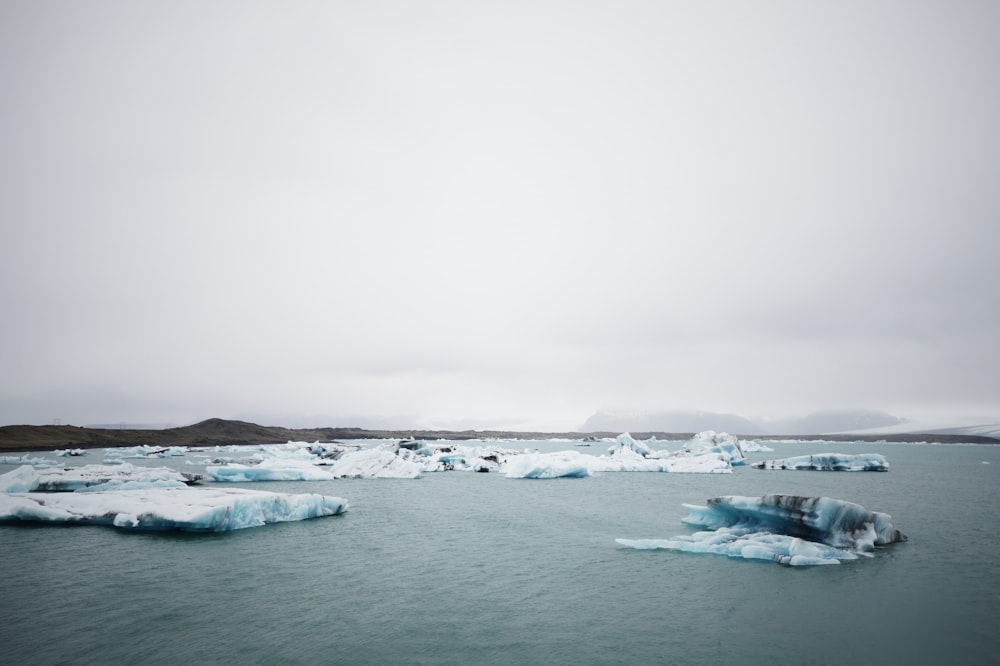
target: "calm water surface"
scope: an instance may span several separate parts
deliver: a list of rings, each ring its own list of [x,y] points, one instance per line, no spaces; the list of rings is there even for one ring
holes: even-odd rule
[[[693,664],[998,663],[1000,641],[994,622],[1000,603],[1000,567],[997,563],[1000,465],[1000,446],[828,444],[773,444],[775,452],[750,454],[752,460],[830,451],[883,453],[893,467],[889,473],[829,473],[736,469],[733,475],[607,474],[584,479],[514,480],[495,474],[437,473],[415,480],[376,479],[246,485],[267,490],[331,494],[349,499],[352,510],[343,516],[212,535],[141,534],[101,527],[0,526],[0,641],[4,664],[143,664],[222,663],[257,664],[469,663],[568,664],[647,663]],[[614,538],[660,538],[685,533],[683,504],[723,494],[758,495],[771,492],[831,496],[889,513],[910,541],[880,549],[874,557],[827,567],[793,568],[715,556],[632,550],[616,545]],[[537,445],[548,450],[572,448],[560,443]]]

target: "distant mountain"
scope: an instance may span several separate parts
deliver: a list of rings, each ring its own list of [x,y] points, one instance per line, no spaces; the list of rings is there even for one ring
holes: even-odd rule
[[[846,431],[844,433],[866,436],[890,436],[902,434],[921,435],[928,440],[935,440],[943,436],[951,438],[965,437],[974,442],[978,438],[991,438],[1000,441],[1000,420],[994,419],[989,419],[974,425],[958,425],[964,421],[968,423],[969,419],[954,419],[950,420],[928,419],[918,421],[904,420],[897,424],[886,426]]]
[[[897,425],[903,423],[902,419],[885,412],[870,410],[823,410],[801,417],[770,421],[763,424],[767,433],[775,435],[790,435],[823,434],[871,429]]]
[[[812,435],[863,430],[897,425],[903,423],[901,419],[885,412],[870,410],[823,410],[801,417],[764,421],[755,421],[736,414],[675,410],[651,412],[622,412],[600,411],[591,416],[580,428],[581,432],[606,431],[659,431],[671,433],[695,433],[707,430],[721,431],[741,435]]]
[[[733,414],[676,410],[668,411],[627,413],[623,412],[599,411],[590,417],[580,428],[580,432],[597,432],[601,431],[622,432],[638,432],[696,433],[708,430],[744,435],[759,435],[766,434],[761,426],[741,416]]]

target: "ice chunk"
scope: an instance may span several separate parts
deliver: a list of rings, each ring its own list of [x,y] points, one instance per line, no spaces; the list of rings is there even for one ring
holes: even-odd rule
[[[622,433],[616,438],[615,442],[607,451],[607,455],[612,456],[621,456],[640,457],[644,458],[650,455],[651,449],[646,443],[635,440],[629,433]]]
[[[883,455],[871,453],[859,454],[822,453],[822,454],[805,455],[753,463],[752,467],[759,469],[782,470],[842,471],[889,471],[889,465]]]
[[[608,449],[608,455],[594,456],[571,450],[551,453],[530,453],[508,456],[500,470],[509,478],[544,478],[583,477],[602,472],[660,472],[683,473],[731,473],[730,456],[716,450],[680,451],[652,451],[626,433],[617,438],[614,445]]]
[[[719,554],[737,558],[769,560],[792,566],[836,564],[843,560],[857,559],[857,555],[851,552],[785,535],[755,532],[751,530],[736,528],[721,528],[715,531],[703,531],[688,535],[682,535],[667,539],[652,539],[638,540],[616,539],[619,544],[641,550],[665,549],[693,553]]]
[[[105,490],[130,488],[179,487],[196,483],[201,479],[200,475],[186,473],[164,467],[150,468],[124,463],[116,465],[87,465],[75,468],[55,468],[38,470],[37,484],[31,490],[46,492],[62,492],[95,489]]]
[[[259,526],[277,522],[296,521],[339,514],[347,510],[349,504],[341,498],[311,494],[285,494],[243,489],[174,488],[133,491],[46,494],[42,493],[0,494],[0,522],[28,521],[54,523],[111,525],[124,528],[155,531],[172,530],[199,532],[220,532]]]
[[[418,478],[424,466],[412,460],[413,452],[394,445],[382,445],[369,449],[345,448],[335,457],[324,447],[324,457],[314,456],[306,445],[287,445],[280,448],[272,448],[261,452],[254,464],[234,464],[206,466],[206,472],[213,480],[223,482],[273,481],[303,481],[326,480],[341,478]]]
[[[270,460],[254,465],[235,463],[220,465],[206,466],[205,472],[213,481],[222,482],[290,481],[307,481],[330,480],[336,478],[327,468],[318,466],[311,462],[292,460]]]
[[[706,527],[713,529],[738,525],[755,527],[762,531],[769,531],[803,538],[840,548],[846,548],[860,552],[872,551],[877,546],[906,540],[906,536],[894,528],[889,515],[870,511],[860,505],[842,500],[829,498],[773,494],[760,497],[726,496],[709,499],[705,506],[685,505],[690,514],[682,521],[687,524]]]
[[[892,525],[890,516],[847,501],[822,497],[805,497],[773,494],[760,497],[727,496],[710,499],[705,506],[685,505],[690,513],[682,522],[712,530],[660,540],[615,540],[620,544],[639,549],[661,548],[689,552],[721,554],[750,559],[768,559],[793,566],[834,563],[846,559],[855,559],[858,554],[870,554],[876,546],[905,541],[906,537]]]
[[[405,449],[394,451],[392,446],[383,445],[374,448],[364,449],[346,453],[334,463],[331,469],[336,476],[342,478],[418,478],[423,470],[422,465],[410,459],[412,452]]]
[[[482,472],[499,471],[504,461],[513,456],[521,455],[520,451],[502,447],[497,444],[487,444],[482,446],[458,445],[451,443],[435,446],[425,443],[414,451],[416,455],[415,460],[420,460],[423,455],[423,469],[428,472],[449,470]]]
[[[29,492],[37,487],[39,479],[38,473],[31,465],[24,465],[10,472],[0,475],[0,492],[10,493],[15,492]]]
[[[0,456],[0,464],[23,465],[47,466],[52,464],[52,461],[45,458],[37,457],[33,457],[27,454],[19,456]]]
[[[692,454],[705,454],[714,453],[721,456],[734,466],[746,464],[744,453],[739,440],[734,436],[727,433],[717,433],[713,431],[703,431],[690,438],[681,451]]]
[[[728,474],[732,473],[732,465],[727,456],[703,453],[698,455],[680,456],[666,461],[666,471],[674,473],[720,474],[718,473]]]
[[[183,456],[188,451],[188,447],[184,446],[171,446],[167,447],[146,445],[141,445],[133,447],[126,447],[108,448],[104,450],[105,458],[119,459],[126,458],[168,458],[176,456]]]
[[[759,440],[740,440],[740,446],[744,453],[757,452],[771,452],[775,450],[773,448],[764,444]]]
[[[593,459],[593,456],[587,456],[574,451],[564,451],[552,453],[527,453],[509,457],[501,468],[501,472],[508,478],[550,479],[557,478],[577,478],[590,476],[591,472],[588,459]]]
[[[199,482],[201,475],[180,472],[169,468],[149,468],[136,466],[129,464],[113,465],[88,465],[76,468],[44,468],[36,470],[30,467],[24,467],[0,476],[0,491],[7,492],[56,492],[122,489],[129,488],[133,489],[159,487],[182,487]]]

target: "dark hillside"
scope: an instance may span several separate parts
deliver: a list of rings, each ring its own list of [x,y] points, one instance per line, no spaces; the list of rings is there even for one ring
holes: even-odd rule
[[[356,439],[396,439],[411,438],[428,440],[513,439],[535,439],[558,438],[581,440],[587,437],[615,437],[619,432],[563,433],[488,431],[439,431],[417,430],[400,431],[368,430],[360,428],[334,428],[292,429],[275,426],[263,426],[248,422],[213,418],[193,425],[159,430],[87,428],[67,425],[32,426],[18,425],[0,427],[0,451],[34,451],[73,448],[103,448],[137,446],[209,446],[235,444],[272,444],[290,441],[323,442]],[[1000,440],[988,437],[949,435],[904,434],[883,436],[828,435],[824,436],[770,436],[771,439],[817,439],[839,441],[878,441],[911,442],[930,441],[950,443],[982,443],[999,444]],[[632,432],[636,439],[687,440],[695,433]],[[746,440],[755,436],[738,435]]]

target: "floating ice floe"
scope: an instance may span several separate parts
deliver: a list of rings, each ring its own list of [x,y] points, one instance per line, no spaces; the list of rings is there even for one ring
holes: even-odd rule
[[[509,478],[542,479],[567,478],[579,478],[591,476],[591,463],[596,458],[573,451],[564,451],[551,453],[525,453],[508,458],[501,468],[502,473]]]
[[[50,460],[40,457],[33,457],[28,454],[25,454],[20,456],[0,456],[0,464],[19,465],[24,465],[47,466],[53,464]]]
[[[613,457],[618,457],[625,456],[646,458],[653,452],[649,445],[644,442],[635,439],[628,433],[622,433],[617,437],[612,445],[607,450],[607,455]]]
[[[877,454],[854,454],[824,453],[791,457],[783,459],[769,460],[755,463],[750,466],[758,469],[779,470],[836,471],[876,471],[885,472],[889,470],[889,465],[884,456]]]
[[[141,446],[128,447],[108,448],[104,450],[104,454],[105,458],[113,459],[134,458],[168,458],[182,456],[188,452],[188,447],[184,446],[164,446],[140,445]]]
[[[90,465],[74,468],[49,468],[35,469],[29,466],[23,466],[14,471],[0,476],[0,492],[78,492],[154,488],[178,488],[198,482],[202,476],[181,472],[164,467],[156,468],[139,467],[130,464],[112,465]]]
[[[758,440],[740,440],[740,446],[744,453],[757,452],[772,452],[774,449]]]
[[[685,504],[690,513],[682,522],[690,525],[704,527],[710,530],[666,539],[616,539],[619,544],[642,550],[663,549],[687,552],[719,554],[737,558],[771,560],[785,565],[798,566],[832,564],[870,554],[878,546],[907,540],[905,536],[893,526],[889,515],[868,510],[861,505],[841,500],[822,497],[806,497],[774,494],[760,497],[727,496],[710,499],[705,506]]]
[[[79,457],[87,454],[84,449],[78,448],[76,449],[58,449],[54,451],[54,454],[61,457]]]
[[[382,445],[367,449],[352,447],[342,447],[335,449],[333,445],[323,445],[321,449],[322,455],[314,454],[310,446],[303,443],[290,443],[286,445],[265,448],[245,463],[233,463],[207,466],[205,471],[213,480],[221,482],[284,481],[302,480],[307,481],[343,478],[418,478],[425,467],[413,459],[417,456],[413,452],[390,445]]]
[[[500,471],[510,478],[528,478],[545,479],[570,477],[579,478],[602,472],[659,472],[682,473],[732,473],[733,460],[744,461],[737,439],[725,434],[715,441],[716,433],[706,433],[693,438],[679,451],[652,450],[645,443],[634,440],[628,432],[618,436],[605,455],[594,456],[573,451],[549,453],[524,454],[507,457]]]
[[[355,445],[290,442],[286,444],[258,447],[249,455],[233,457],[214,457],[212,465],[206,466],[206,472],[214,481],[231,482],[315,480],[327,480],[343,478],[419,478],[423,473],[452,470],[486,472],[499,470],[502,459],[520,455],[518,451],[503,448],[492,443],[482,446],[457,445],[452,442],[438,444],[412,440],[405,440],[401,442],[381,443],[369,448],[362,448]]]
[[[279,522],[297,521],[343,513],[349,506],[342,498],[311,494],[285,494],[254,490],[227,488],[153,489],[87,493],[26,493],[0,494],[0,522],[18,522],[22,521],[82,525],[106,525],[137,530],[156,531],[224,532]]]
[[[691,455],[717,454],[734,466],[745,465],[746,461],[742,444],[736,437],[727,433],[718,433],[714,431],[705,431],[697,434],[685,443],[681,452]]]

